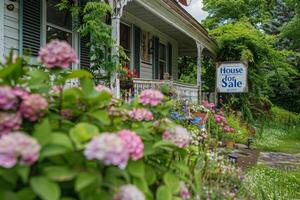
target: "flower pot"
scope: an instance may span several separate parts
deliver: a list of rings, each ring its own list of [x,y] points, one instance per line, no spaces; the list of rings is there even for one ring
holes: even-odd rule
[[[225,141],[226,147],[229,148],[234,148],[235,146],[235,142],[231,140],[227,140],[229,141]]]
[[[134,85],[133,86],[133,81],[131,80],[120,80],[120,88],[125,90],[132,89]]]
[[[195,113],[191,113],[196,117],[198,117],[202,119],[198,124],[199,125],[205,125],[208,117],[208,113],[200,112],[193,112]]]

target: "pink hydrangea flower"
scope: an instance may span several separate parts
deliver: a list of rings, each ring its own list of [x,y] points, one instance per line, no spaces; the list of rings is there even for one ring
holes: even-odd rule
[[[136,108],[131,111],[128,111],[128,115],[133,119],[139,121],[150,121],[154,120],[153,114],[151,112],[144,108],[138,109],[140,108]]]
[[[72,119],[73,115],[73,111],[70,109],[62,109],[60,113],[62,117],[69,120]]]
[[[63,92],[63,87],[58,85],[54,85],[54,87],[53,85],[50,91],[50,93],[55,94],[59,94],[62,90]]]
[[[122,140],[127,148],[130,155],[133,160],[137,160],[143,157],[144,147],[144,145],[140,137],[136,133],[129,130],[123,130],[118,132],[118,135]]]
[[[175,128],[166,130],[163,134],[162,136],[163,140],[166,140],[171,142],[177,146],[181,148],[183,148],[189,145],[191,137],[189,132],[184,128],[181,126],[177,125]]]
[[[17,87],[13,88],[13,90],[14,94],[22,100],[26,99],[29,95],[29,92],[24,89],[20,87]]]
[[[89,160],[91,160],[95,159],[100,161],[106,165],[113,165],[117,166],[121,169],[124,169],[127,165],[128,160],[129,156],[129,153],[124,143],[120,137],[116,134],[114,134],[104,133],[100,135],[95,137],[88,143],[84,152],[85,157]]]
[[[8,86],[0,86],[0,109],[5,110],[15,110],[17,106],[18,102],[18,99],[12,88]]]
[[[100,84],[95,87],[96,91],[101,92],[105,91],[106,92],[112,95],[112,91],[107,87],[103,85]]]
[[[148,105],[155,106],[162,102],[164,96],[163,95],[160,91],[151,89],[146,89],[148,90],[145,90],[141,93],[139,98],[139,102],[144,105]]]
[[[114,196],[113,200],[145,200],[145,196],[144,195],[136,186],[132,185],[125,185],[120,188],[118,193]]]
[[[63,41],[55,40],[53,40],[44,47],[40,49],[38,59],[44,63],[47,68],[56,68],[54,67],[66,68],[70,67],[72,63],[77,63],[78,61],[75,51],[67,42]]]
[[[181,181],[180,184],[180,196],[182,199],[183,200],[187,200],[191,198],[191,195],[188,189],[188,188],[185,183]]]
[[[22,119],[20,114],[18,113],[12,113],[0,112],[0,136],[10,133],[10,132],[19,130],[22,123]]]
[[[38,94],[31,94],[24,100],[22,102],[20,107],[20,111],[23,117],[33,122],[34,120],[35,122],[38,118],[43,116],[48,107],[48,104],[45,98]]]
[[[15,132],[7,135],[4,135],[0,140],[0,166],[4,167],[5,168],[11,168],[17,164],[19,158],[19,160],[20,164],[29,166],[33,164],[37,161],[39,156],[40,146],[35,139],[25,134],[19,132]]]

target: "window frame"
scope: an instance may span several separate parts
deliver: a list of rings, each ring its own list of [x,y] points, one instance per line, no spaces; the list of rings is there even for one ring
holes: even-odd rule
[[[77,55],[80,60],[80,40],[79,33],[74,30],[71,30],[67,29],[63,27],[58,26],[54,24],[47,22],[47,5],[46,0],[43,0],[41,4],[42,8],[41,7],[42,12],[42,16],[41,29],[42,27],[41,36],[41,44],[42,46],[46,45],[47,37],[46,39],[47,33],[47,26],[51,26],[52,27],[72,34],[72,45],[71,43],[72,48],[74,48]],[[72,69],[79,69],[79,64],[72,64]],[[76,19],[72,18],[72,29],[75,27],[75,20]],[[75,4],[78,4],[78,0],[75,0]]]
[[[160,75],[159,73],[159,77],[160,79],[161,73],[163,73],[162,76],[163,77],[164,77],[164,73],[165,73],[169,72],[167,71],[168,63],[168,53],[167,46],[164,42],[160,42],[159,47],[159,67],[162,62],[164,65],[164,71],[162,71],[164,72],[159,71]],[[165,60],[161,59],[160,52],[161,50],[161,46],[165,46],[164,47]]]

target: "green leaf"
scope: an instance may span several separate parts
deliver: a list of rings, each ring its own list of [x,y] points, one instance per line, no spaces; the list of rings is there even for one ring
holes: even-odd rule
[[[17,171],[23,182],[26,183],[28,181],[28,177],[30,170],[30,168],[26,166],[18,166],[17,169]]]
[[[175,194],[179,192],[180,188],[180,183],[178,179],[173,173],[169,172],[167,172],[163,177],[164,182],[166,185],[170,190],[173,194]]]
[[[145,165],[143,161],[142,160],[134,161],[131,160],[128,164],[127,169],[130,175],[131,174],[133,176],[137,177],[144,178],[145,174]]]
[[[146,164],[145,172],[146,170],[145,176],[146,182],[147,180],[148,185],[150,185],[154,184],[157,178],[155,171],[153,168],[147,165]]]
[[[79,174],[75,182],[75,191],[79,192],[87,187],[96,183],[97,181],[97,175],[93,173],[83,172]]]
[[[32,189],[35,193],[37,195],[42,199],[45,200],[59,200],[60,196],[60,191],[59,185],[45,177],[41,176],[39,177],[35,177],[31,178],[30,183]]]
[[[86,142],[87,142],[93,137],[97,135],[99,135],[99,129],[95,126],[91,124],[87,123],[80,123],[78,124],[70,130],[70,136],[73,141],[78,149],[83,149],[85,141]]]
[[[145,193],[149,192],[149,190],[146,180],[144,178],[140,178],[136,177],[134,178],[133,179],[133,184],[139,188],[139,189]]]
[[[110,119],[109,116],[107,112],[108,111],[100,110],[98,111],[97,111],[90,113],[90,115],[98,120],[104,125],[110,125],[111,121],[110,123]]]
[[[38,141],[40,145],[41,144],[43,146],[47,144],[49,140],[49,136],[51,135],[52,129],[49,121],[46,117],[46,119],[42,120],[42,122],[36,125],[35,124],[33,135]]]
[[[147,156],[155,154],[155,149],[153,147],[153,143],[151,142],[144,142],[144,156]]]
[[[161,186],[157,189],[156,194],[156,200],[172,200],[172,195],[169,188],[165,186]]]
[[[57,145],[65,147],[67,149],[73,150],[74,149],[71,139],[68,137],[69,136],[63,133],[53,133],[50,135],[49,144],[52,144]]]
[[[54,181],[64,182],[65,181],[69,181],[76,177],[77,172],[65,166],[48,166],[43,169],[45,175],[50,179]]]
[[[168,149],[172,148],[172,149],[176,148],[174,149],[178,148],[176,145],[169,141],[163,140],[160,141],[155,143],[153,147],[156,149],[159,148]]]
[[[46,92],[48,91],[50,87],[49,83],[50,79],[49,78],[49,74],[44,71],[37,69],[36,69],[29,71],[30,80],[29,78],[28,83],[28,84],[31,89],[31,90],[39,92]]]
[[[29,188],[23,188],[23,189],[17,192],[16,196],[16,200],[32,200],[36,199],[36,196],[34,192]]]
[[[190,170],[188,166],[186,164],[182,163],[174,163],[175,167],[179,169],[180,171],[186,174],[190,174]]]
[[[69,150],[62,146],[58,145],[48,145],[44,147],[41,152],[40,157],[42,159],[48,157],[60,155],[67,153]]]
[[[72,70],[72,73],[67,76],[67,79],[82,78],[93,78],[93,75],[89,72],[85,70]]]

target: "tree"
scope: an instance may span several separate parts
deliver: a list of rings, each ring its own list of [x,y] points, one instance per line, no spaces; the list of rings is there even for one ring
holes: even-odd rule
[[[295,63],[288,58],[292,57],[294,58],[298,56],[294,52],[285,50],[279,50],[275,48],[274,43],[276,38],[265,34],[246,21],[241,21],[232,23],[221,26],[211,31],[211,35],[217,39],[220,49],[220,53],[217,60],[224,61],[228,61],[239,60],[248,61],[249,65],[248,79],[249,81],[249,94],[234,96],[241,109],[245,110],[251,106],[251,101],[263,97],[267,97],[275,100],[281,99],[288,93],[291,98],[291,89],[290,85],[300,76],[298,70],[294,67]],[[293,98],[284,100],[286,106],[291,105],[290,103],[296,99],[300,99],[298,94],[294,94]],[[298,111],[300,111],[298,106]]]
[[[222,25],[238,21],[244,19],[248,20],[251,24],[258,27],[267,22],[272,16],[272,8],[275,4],[276,0],[203,0],[204,7],[203,9],[209,13],[209,15],[204,22],[204,25],[209,28],[212,29]]]

